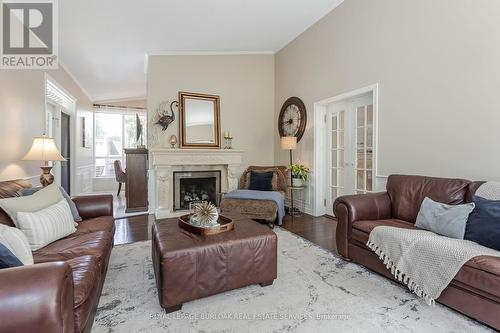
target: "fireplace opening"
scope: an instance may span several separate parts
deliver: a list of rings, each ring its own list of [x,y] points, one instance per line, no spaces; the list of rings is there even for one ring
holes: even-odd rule
[[[221,184],[221,171],[190,171],[188,172],[183,171],[179,172],[174,172],[174,210],[188,210],[190,203],[205,201],[218,205],[219,196]]]

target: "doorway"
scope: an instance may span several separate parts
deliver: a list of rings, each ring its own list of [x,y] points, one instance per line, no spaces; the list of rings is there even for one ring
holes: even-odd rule
[[[67,193],[71,193],[71,138],[71,116],[61,111],[61,155],[67,160],[61,162],[61,168],[60,172],[61,176],[61,185]]]
[[[48,162],[53,166],[53,172],[56,183],[64,188],[67,193],[71,195],[71,190],[75,188],[74,183],[76,146],[75,148],[76,106],[76,100],[66,91],[46,74],[45,82],[46,84],[45,96],[46,102],[46,115],[45,134],[49,137],[54,138],[57,147],[63,157],[67,160],[59,163]]]
[[[315,104],[315,157],[315,215],[328,215],[333,216],[333,203],[339,196],[370,193],[375,190],[377,130],[377,107],[378,86],[374,85],[322,101]]]

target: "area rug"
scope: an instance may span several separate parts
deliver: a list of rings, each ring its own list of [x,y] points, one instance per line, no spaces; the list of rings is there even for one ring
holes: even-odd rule
[[[245,332],[425,332],[493,332],[481,324],[439,304],[434,307],[428,306],[405,288],[356,264],[347,262],[327,251],[281,228],[274,228],[278,238],[278,277],[272,286],[262,287],[255,285],[186,303],[181,310],[167,315],[159,305],[151,258],[151,245],[149,241],[114,247],[108,272],[92,332]]]

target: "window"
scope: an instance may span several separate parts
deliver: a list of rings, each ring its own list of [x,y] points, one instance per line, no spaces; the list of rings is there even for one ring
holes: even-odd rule
[[[135,148],[142,143],[136,141],[137,135],[137,118],[138,116],[143,129],[142,137],[143,145],[146,145],[147,114],[145,110],[126,109],[114,108],[105,108],[101,107],[96,110],[95,117],[95,140],[94,144],[95,154],[95,177],[114,177],[114,161],[118,160],[122,163],[122,167],[125,168],[124,151],[125,148]]]

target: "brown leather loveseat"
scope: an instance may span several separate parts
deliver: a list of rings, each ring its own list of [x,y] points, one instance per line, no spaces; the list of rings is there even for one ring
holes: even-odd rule
[[[73,198],[83,221],[78,223],[77,231],[65,238],[52,243],[33,253],[35,265],[25,266],[0,270],[0,332],[62,332],[90,332],[93,322],[104,281],[113,244],[114,227],[112,195],[99,195],[97,196],[83,196]],[[17,196],[16,191],[22,188],[31,187],[29,183],[22,181],[0,182],[0,198]],[[0,208],[0,223],[14,226],[9,217]]]
[[[471,200],[473,194],[482,183],[467,181],[469,180],[437,178],[418,176],[393,175],[388,178],[387,187],[387,192],[339,197],[334,204],[334,212],[338,219],[336,238],[338,250],[341,256],[367,267],[394,280],[390,272],[379,258],[365,245],[372,229],[378,226],[391,226],[405,228],[415,228],[414,224],[423,199],[429,197],[436,201],[448,204],[460,204]],[[481,256],[472,259],[465,264],[441,295],[437,301],[488,325],[496,329],[500,329],[500,258],[489,256]]]

